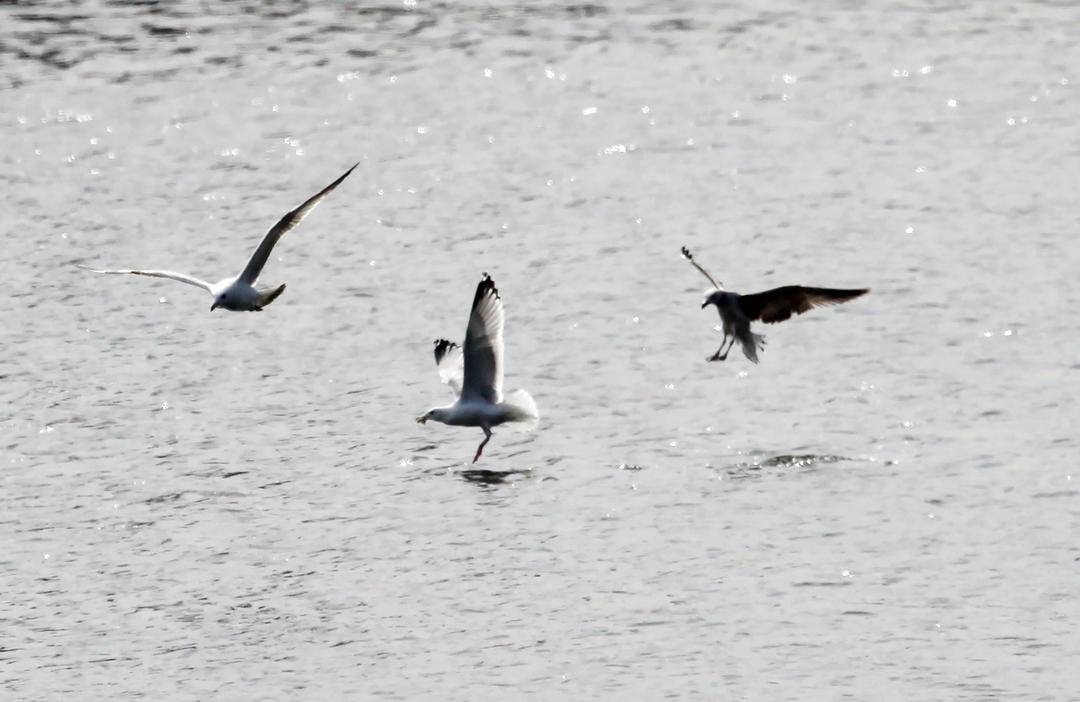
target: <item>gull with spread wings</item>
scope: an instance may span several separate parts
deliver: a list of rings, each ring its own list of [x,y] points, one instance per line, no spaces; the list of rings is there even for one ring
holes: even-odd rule
[[[440,377],[453,391],[456,401],[451,405],[431,409],[415,419],[419,424],[431,420],[454,426],[481,427],[485,436],[476,451],[473,462],[477,461],[492,435],[491,428],[506,423],[535,423],[539,417],[536,406],[531,396],[524,390],[517,390],[503,397],[503,331],[505,315],[500,295],[492,279],[485,272],[475,292],[463,347],[445,339],[435,340],[434,355]]]
[[[187,274],[164,270],[98,269],[78,266],[93,272],[107,274],[130,274],[169,279],[189,284],[203,289],[210,293],[214,300],[210,310],[218,308],[235,311],[260,311],[274,301],[284,290],[286,285],[256,288],[255,283],[278,240],[296,226],[322,199],[342,182],[359,164],[356,164],[331,184],[285,215],[269,230],[251,257],[243,271],[237,276],[211,283]]]
[[[707,361],[724,361],[736,341],[740,343],[745,356],[754,363],[758,362],[757,351],[764,349],[765,337],[751,331],[750,322],[758,320],[770,324],[787,320],[794,314],[801,314],[815,307],[839,304],[866,294],[870,289],[839,289],[801,286],[785,286],[754,294],[743,295],[723,290],[722,284],[712,277],[693,257],[685,245],[681,250],[682,254],[714,287],[706,293],[702,308],[711,304],[716,306],[721,319],[724,338],[718,350]]]

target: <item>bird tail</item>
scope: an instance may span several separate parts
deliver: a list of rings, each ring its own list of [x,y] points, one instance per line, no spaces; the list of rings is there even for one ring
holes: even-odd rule
[[[754,363],[758,363],[757,350],[764,350],[765,342],[765,336],[751,332],[745,336],[740,336],[739,340],[744,354],[748,359]]]
[[[527,430],[534,428],[539,420],[539,414],[537,406],[531,395],[525,390],[519,389],[511,392],[505,397],[502,403],[509,411],[509,422],[524,424],[521,428]]]
[[[280,286],[267,288],[262,288],[258,290],[259,297],[258,302],[258,307],[263,308],[272,303],[286,289],[286,284],[281,284]]]

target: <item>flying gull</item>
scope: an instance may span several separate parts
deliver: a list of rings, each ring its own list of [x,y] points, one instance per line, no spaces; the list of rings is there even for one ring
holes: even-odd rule
[[[532,397],[525,390],[517,390],[503,398],[503,331],[505,314],[501,299],[492,279],[485,273],[477,287],[472,305],[463,347],[445,339],[436,339],[434,351],[439,376],[452,390],[456,399],[452,405],[434,408],[417,417],[416,421],[422,424],[431,419],[448,425],[480,427],[486,436],[476,450],[473,463],[477,461],[492,435],[491,428],[509,422],[535,422],[540,417]]]
[[[707,361],[724,361],[736,341],[740,343],[745,356],[754,363],[758,362],[757,351],[764,349],[765,337],[750,331],[750,322],[758,320],[770,324],[787,320],[794,314],[801,314],[815,307],[839,304],[856,298],[866,293],[870,289],[843,289],[797,286],[785,286],[754,294],[744,295],[723,290],[722,284],[712,277],[693,257],[685,245],[681,250],[682,254],[714,287],[706,293],[702,308],[711,304],[715,305],[720,315],[724,337],[720,347]]]
[[[96,273],[111,274],[130,274],[170,279],[192,285],[208,291],[214,298],[210,311],[219,307],[234,311],[260,311],[274,301],[284,290],[286,285],[255,288],[255,283],[278,240],[296,226],[322,199],[342,182],[357,167],[357,163],[332,183],[299,206],[286,214],[268,231],[241,273],[237,276],[211,283],[187,274],[164,270],[97,269],[84,266],[78,266]]]

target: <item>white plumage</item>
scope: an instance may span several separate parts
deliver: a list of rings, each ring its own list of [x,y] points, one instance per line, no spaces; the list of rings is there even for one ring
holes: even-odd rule
[[[477,461],[491,436],[491,428],[509,422],[531,423],[538,419],[537,407],[528,392],[518,390],[503,397],[503,332],[505,314],[501,299],[492,279],[485,273],[476,289],[463,346],[444,339],[436,340],[434,354],[440,379],[453,390],[456,400],[452,405],[430,409],[415,420],[420,423],[431,420],[454,426],[477,426],[484,431],[485,437],[477,449],[473,461]]]
[[[237,276],[211,283],[187,274],[164,270],[102,269],[83,266],[78,267],[97,273],[108,274],[130,274],[169,279],[199,287],[211,293],[214,299],[211,311],[219,307],[234,311],[260,311],[274,301],[285,289],[285,284],[259,288],[254,285],[278,240],[296,226],[324,197],[341,183],[359,164],[355,165],[328,186],[282,217],[266,234],[241,273]]]

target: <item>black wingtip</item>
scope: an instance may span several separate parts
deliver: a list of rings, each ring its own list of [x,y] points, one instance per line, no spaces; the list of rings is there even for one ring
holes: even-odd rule
[[[681,252],[682,256],[688,260],[694,260],[689,250],[686,246],[681,246]]]
[[[838,298],[842,298],[842,301],[851,300],[862,296],[870,292],[870,288],[863,288],[859,289],[842,289],[835,291],[839,293]]]
[[[360,163],[359,161],[358,161],[346,171],[330,185],[326,188],[324,192],[332,190],[338,186],[342,182],[347,178]]]
[[[494,281],[488,273],[484,272],[482,275],[482,279],[478,285],[474,302],[479,300],[483,295],[492,294],[497,298],[499,298],[499,292],[495,285]]]
[[[444,356],[450,351],[458,346],[456,343],[445,339],[436,339],[434,342],[434,352],[436,363],[439,363]]]

